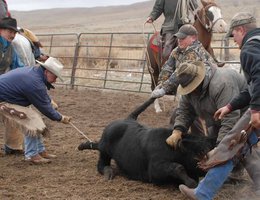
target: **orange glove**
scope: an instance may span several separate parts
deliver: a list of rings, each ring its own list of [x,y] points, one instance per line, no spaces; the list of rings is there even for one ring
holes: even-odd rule
[[[170,146],[176,149],[179,141],[181,140],[182,132],[179,130],[174,129],[172,133],[172,135],[167,138],[166,143]]]
[[[65,124],[69,124],[70,120],[71,122],[72,117],[67,116],[63,115],[62,116],[61,122]]]

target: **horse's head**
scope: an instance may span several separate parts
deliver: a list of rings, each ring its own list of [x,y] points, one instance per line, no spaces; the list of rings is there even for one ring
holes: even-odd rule
[[[203,22],[205,27],[209,32],[214,31],[212,32],[222,33],[227,31],[227,24],[223,18],[222,15],[221,9],[217,6],[215,2],[211,1],[207,2],[203,0],[201,0],[201,2],[203,6],[203,8],[200,12],[198,17],[202,18],[201,19],[201,22]]]

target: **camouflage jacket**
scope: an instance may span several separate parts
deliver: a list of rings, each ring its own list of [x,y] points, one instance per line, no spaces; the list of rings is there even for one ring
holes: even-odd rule
[[[212,63],[216,63],[210,54],[209,54],[198,40],[196,40],[189,46],[184,50],[183,50],[178,47],[177,47],[172,51],[170,56],[166,62],[163,66],[159,76],[159,83],[162,83],[163,87],[166,91],[166,93],[170,94],[171,93],[175,93],[178,85],[178,83],[175,77],[174,73],[176,69],[181,63],[189,61],[200,61],[204,62],[207,66],[212,65]]]

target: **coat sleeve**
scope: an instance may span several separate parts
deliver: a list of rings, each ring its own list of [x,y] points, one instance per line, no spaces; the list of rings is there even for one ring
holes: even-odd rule
[[[176,61],[174,57],[170,55],[170,56],[166,62],[163,66],[161,71],[159,75],[159,83],[161,83],[169,79],[172,74],[175,70],[176,69],[175,64],[176,66]]]
[[[8,17],[8,13],[7,6],[5,2],[6,1],[1,0],[0,3],[0,19],[5,18],[3,17]]]
[[[183,95],[185,96],[181,96],[178,106],[177,110],[176,115],[174,126],[174,129],[177,129],[182,131],[183,132],[187,132],[189,128],[197,116],[195,111],[192,105],[191,105],[187,95]]]
[[[157,19],[164,11],[164,1],[166,0],[156,0],[155,4],[154,5],[153,9],[149,16],[153,19],[153,21]]]
[[[238,96],[234,97],[230,103],[232,110],[242,109],[247,106],[249,105],[251,98],[248,88],[240,92]]]
[[[253,111],[254,110],[260,111],[260,89],[259,91],[260,85],[260,55],[260,50],[259,41],[257,40],[253,40],[246,43],[246,44],[241,53],[241,63],[245,72],[250,75],[249,76],[248,83],[250,83],[249,89],[250,89],[251,96],[250,107]]]
[[[51,100],[47,92],[47,89],[43,87],[41,87],[36,90],[32,91],[31,92],[26,94],[27,97],[34,106],[44,115],[50,119],[56,121],[60,121],[62,117],[61,114],[54,109],[51,104]]]

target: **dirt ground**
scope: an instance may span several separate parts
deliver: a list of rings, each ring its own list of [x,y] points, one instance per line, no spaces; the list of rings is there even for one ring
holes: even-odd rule
[[[77,132],[72,126],[54,122],[48,119],[44,119],[51,131],[52,136],[44,141],[49,152],[54,153],[58,156],[52,163],[43,165],[33,165],[28,163],[23,160],[23,156],[9,156],[1,155],[0,160],[0,199],[7,200],[26,199],[35,200],[42,199],[95,200],[115,200],[119,199],[132,200],[136,199],[153,200],[159,199],[168,200],[183,200],[185,199],[175,185],[158,186],[130,180],[122,176],[117,176],[111,181],[105,181],[103,176],[99,174],[96,169],[96,165],[98,157],[98,152],[94,151],[78,151],[77,146],[86,139]],[[87,89],[81,90],[73,90],[62,88],[58,88],[50,93],[59,105],[59,111],[63,114],[68,115],[73,117],[73,123],[89,137],[93,140],[99,139],[105,126],[113,120],[123,118],[136,107],[149,97],[149,94],[141,94],[112,91],[94,90]],[[234,185],[226,184],[215,199],[219,200],[238,199],[257,199],[253,196],[251,183],[246,177],[244,182]],[[171,107],[175,104],[171,99],[165,98],[164,102],[167,112],[155,114],[153,107],[148,108],[145,112],[140,115],[139,120],[142,123],[154,127],[167,126],[169,120]],[[0,135],[0,145],[3,146],[3,134]],[[0,131],[3,132],[3,125],[1,124]]]

